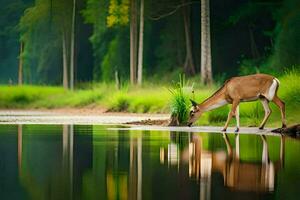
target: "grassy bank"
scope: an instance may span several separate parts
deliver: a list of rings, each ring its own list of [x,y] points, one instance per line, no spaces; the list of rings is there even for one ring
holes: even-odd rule
[[[156,85],[146,84],[142,88],[136,87],[125,87],[120,90],[115,89],[114,85],[103,84],[99,84],[87,89],[77,90],[73,92],[67,91],[60,87],[38,86],[31,86],[27,85],[21,87],[0,85],[0,108],[5,109],[15,109],[64,108],[81,108],[88,107],[92,108],[103,107],[110,111],[115,111],[141,113],[170,113],[170,103],[171,93],[169,89],[172,85]],[[295,72],[290,72],[279,78],[280,82],[279,96],[286,102],[287,110],[287,116],[289,124],[298,122],[298,116],[300,113],[300,74]],[[262,106],[260,102],[253,102],[251,103],[242,103],[240,109],[241,121],[242,125],[258,125],[264,114]],[[198,124],[223,124],[227,117],[230,106],[226,106],[207,113],[199,120]],[[207,88],[198,86],[195,90],[195,99],[200,102],[210,95],[218,87],[214,86]],[[268,125],[278,126],[280,123],[280,114],[278,109],[272,103],[271,107],[274,112],[271,116],[270,121]]]

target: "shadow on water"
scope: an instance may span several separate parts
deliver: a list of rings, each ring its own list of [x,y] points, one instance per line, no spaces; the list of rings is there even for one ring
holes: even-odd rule
[[[139,199],[296,199],[300,177],[300,166],[299,162],[300,142],[294,139],[281,136],[247,135],[175,132],[108,130],[106,126],[48,125],[20,125],[14,126],[0,125],[0,199]]]

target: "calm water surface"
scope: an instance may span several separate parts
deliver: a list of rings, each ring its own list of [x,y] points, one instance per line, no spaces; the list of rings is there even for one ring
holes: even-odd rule
[[[300,141],[292,138],[273,136],[196,133],[142,131],[108,130],[108,126],[46,125],[0,125],[0,199],[121,199],[235,199],[299,199],[300,185]]]

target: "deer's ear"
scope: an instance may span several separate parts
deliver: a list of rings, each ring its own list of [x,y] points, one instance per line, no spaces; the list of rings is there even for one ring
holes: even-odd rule
[[[190,99],[191,102],[193,107],[197,107],[198,104],[194,101],[195,100]]]

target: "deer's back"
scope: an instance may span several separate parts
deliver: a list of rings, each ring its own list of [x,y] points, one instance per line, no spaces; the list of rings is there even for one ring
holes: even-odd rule
[[[274,83],[275,77],[265,74],[256,74],[254,75],[242,76],[238,77],[234,77],[229,80],[225,86],[225,93],[226,97],[232,100],[235,99],[240,99],[240,101],[248,101],[257,100],[261,95],[267,97],[265,96],[269,96],[269,92],[271,87]],[[278,87],[278,83],[277,86],[275,87]]]

